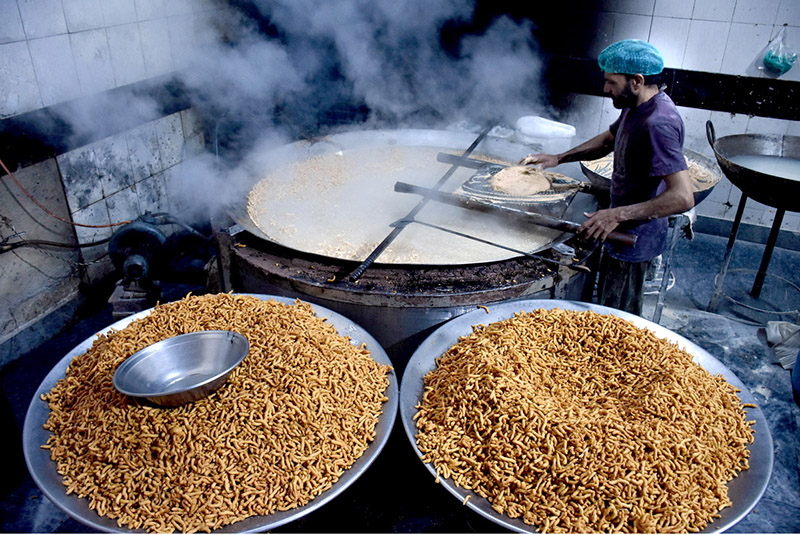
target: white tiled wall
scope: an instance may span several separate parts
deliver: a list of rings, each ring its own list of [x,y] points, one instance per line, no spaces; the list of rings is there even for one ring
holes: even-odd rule
[[[212,18],[218,8],[212,0],[0,0],[0,120],[77,98],[93,95],[188,67],[191,52],[206,34],[194,31],[196,27]],[[147,212],[167,212],[179,218],[190,209],[174,193],[172,201],[167,192],[180,190],[180,165],[186,157],[199,154],[204,148],[203,131],[196,113],[192,109],[170,115],[57,156],[57,161],[73,222],[96,226],[75,228],[79,243],[88,243],[109,237],[116,227],[98,227],[133,219]],[[106,246],[82,249],[84,260],[94,267],[94,276],[103,276],[110,267],[108,262],[92,262],[106,255]]]
[[[106,225],[133,219],[147,212],[166,212],[180,218],[189,208],[176,196],[172,199],[168,194],[168,190],[179,191],[177,182],[185,178],[180,171],[180,165],[185,159],[198,154],[204,144],[200,120],[193,109],[188,109],[142,125],[133,130],[108,137],[58,156],[56,160],[63,179],[69,210],[75,222],[96,225]],[[86,243],[108,238],[115,228],[98,228],[76,227],[79,243]],[[85,260],[90,262],[104,255],[106,250],[103,246],[93,251],[84,249]]]
[[[72,33],[88,30],[99,29],[104,27],[104,22],[102,8],[102,0],[62,0],[62,5],[67,25],[67,30]]]
[[[25,36],[19,11],[16,4],[16,0],[0,0],[0,11],[3,15],[0,19],[0,43],[4,43],[24,40]]]
[[[211,0],[0,0],[0,120],[47,106],[140,81],[186,67],[197,35],[192,29],[196,19],[215,9]]]
[[[760,54],[781,27],[787,23],[787,43],[800,55],[800,0],[618,0],[603,3],[603,12],[599,14],[598,32],[593,45],[595,55],[607,45],[619,39],[632,38],[648,40],[662,51],[667,67],[754,77],[775,77],[759,68]],[[680,111],[686,124],[686,148],[714,158],[705,130],[706,121],[712,120],[717,136],[751,133],[800,135],[800,123],[792,121],[717,112],[681,107]],[[577,100],[574,112],[567,120],[578,127],[578,140],[587,139],[605,129],[619,114],[606,99],[599,97],[584,97]],[[698,215],[730,220],[734,218],[741,191],[724,178],[697,208]],[[744,222],[765,226],[771,226],[776,209],[748,200],[743,217]],[[783,229],[800,231],[800,214],[787,213],[782,224]],[[800,82],[800,61],[779,79]]]
[[[135,22],[107,28],[106,33],[111,54],[114,77],[118,85],[126,85],[146,78],[143,52],[138,23]]]
[[[692,17],[695,0],[656,0],[653,15],[657,17],[664,17],[688,19]]]
[[[42,107],[42,97],[35,76],[34,67],[27,43],[22,41],[4,44],[0,44],[0,72],[4,73],[5,82],[0,82],[0,116],[9,116],[15,114],[15,110],[23,109],[28,110]]]
[[[759,69],[747,70],[782,25],[787,24],[787,42],[795,51],[800,52],[800,0],[628,0],[604,1],[594,47],[596,53],[609,44],[619,39],[635,38],[648,40],[664,52],[666,67],[739,75],[758,76],[772,76]],[[800,81],[800,66],[783,75],[781,79]]]
[[[61,34],[39,39],[30,40],[28,44],[43,104],[48,106],[75,98],[81,95],[76,66],[73,57],[68,34]]]
[[[721,72],[722,61],[725,49],[729,25],[725,23],[708,20],[695,20],[690,21],[689,31],[686,43],[684,56],[681,65],[683,69],[710,72]],[[658,47],[658,43],[652,43]]]
[[[702,0],[700,1],[695,1],[692,16],[697,19],[701,20],[722,21],[731,21],[737,0]]]
[[[74,33],[69,36],[79,83],[82,94],[91,94],[115,88],[115,79],[111,61],[111,55],[105,29],[94,29]]]
[[[139,29],[142,46],[142,53],[145,71],[147,77],[154,77],[174,70],[172,56],[169,44],[169,28],[167,20],[163,19],[155,19],[153,20],[146,20],[139,23]]]

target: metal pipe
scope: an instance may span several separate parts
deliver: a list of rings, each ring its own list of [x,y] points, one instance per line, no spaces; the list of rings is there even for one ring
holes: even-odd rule
[[[663,257],[663,273],[661,282],[658,293],[657,300],[652,320],[655,323],[660,323],[660,321],[666,297],[674,252],[676,246],[680,235],[680,231],[683,226],[690,224],[689,218],[684,214],[680,214],[669,219],[672,219],[671,233],[668,247]]]
[[[719,297],[722,292],[723,283],[730,263],[734,245],[743,214],[747,199],[747,195],[743,193],[742,194],[729,238],[726,251],[723,260],[721,268],[716,278],[715,287],[706,310],[709,312],[716,312]]]
[[[568,263],[559,261],[530,253],[464,233],[415,219],[401,219],[391,224],[392,227],[406,226],[411,223],[415,223],[461,237],[482,243],[528,257],[546,262],[563,266],[579,271],[590,273],[591,269],[586,266],[573,263]]]

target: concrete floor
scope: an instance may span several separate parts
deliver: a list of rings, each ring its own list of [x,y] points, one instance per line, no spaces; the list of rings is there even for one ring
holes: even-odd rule
[[[724,363],[745,383],[766,415],[774,442],[775,465],[768,489],[753,511],[729,531],[740,533],[800,533],[800,480],[798,436],[800,409],[793,399],[790,372],[782,368],[765,338],[763,324],[775,320],[798,322],[800,303],[800,252],[776,248],[769,270],[769,275],[761,298],[755,301],[747,294],[755,275],[750,271],[758,267],[765,246],[739,241],[736,245],[717,314],[705,312],[726,247],[726,238],[698,234],[691,242],[683,238],[676,247],[674,265],[675,284],[668,292],[660,324],[696,343]],[[273,531],[282,532],[497,532],[499,527],[463,506],[432,479],[413,453],[398,421],[385,449],[365,474],[332,502],[294,522]],[[60,511],[37,490],[25,467],[20,447],[22,423],[33,393],[52,366],[77,344],[112,322],[109,310],[89,316],[36,350],[0,369],[4,420],[14,455],[6,458],[0,507],[0,532],[85,532],[89,529]],[[651,319],[655,296],[649,296],[643,316]]]

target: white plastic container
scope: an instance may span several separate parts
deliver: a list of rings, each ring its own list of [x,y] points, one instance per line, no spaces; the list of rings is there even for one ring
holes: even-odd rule
[[[556,154],[569,150],[572,146],[576,131],[575,127],[567,124],[554,121],[537,116],[525,116],[518,119],[516,123],[516,137],[519,142],[532,146],[540,144],[542,152]]]

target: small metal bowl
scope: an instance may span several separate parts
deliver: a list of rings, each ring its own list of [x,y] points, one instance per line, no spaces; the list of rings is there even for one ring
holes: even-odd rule
[[[249,351],[249,341],[242,335],[233,331],[219,330],[208,330],[179,335],[157,342],[133,354],[117,367],[112,381],[119,392],[133,397],[145,399],[157,405],[172,407],[192,402],[207,396],[221,387],[235,367],[240,364]]]

